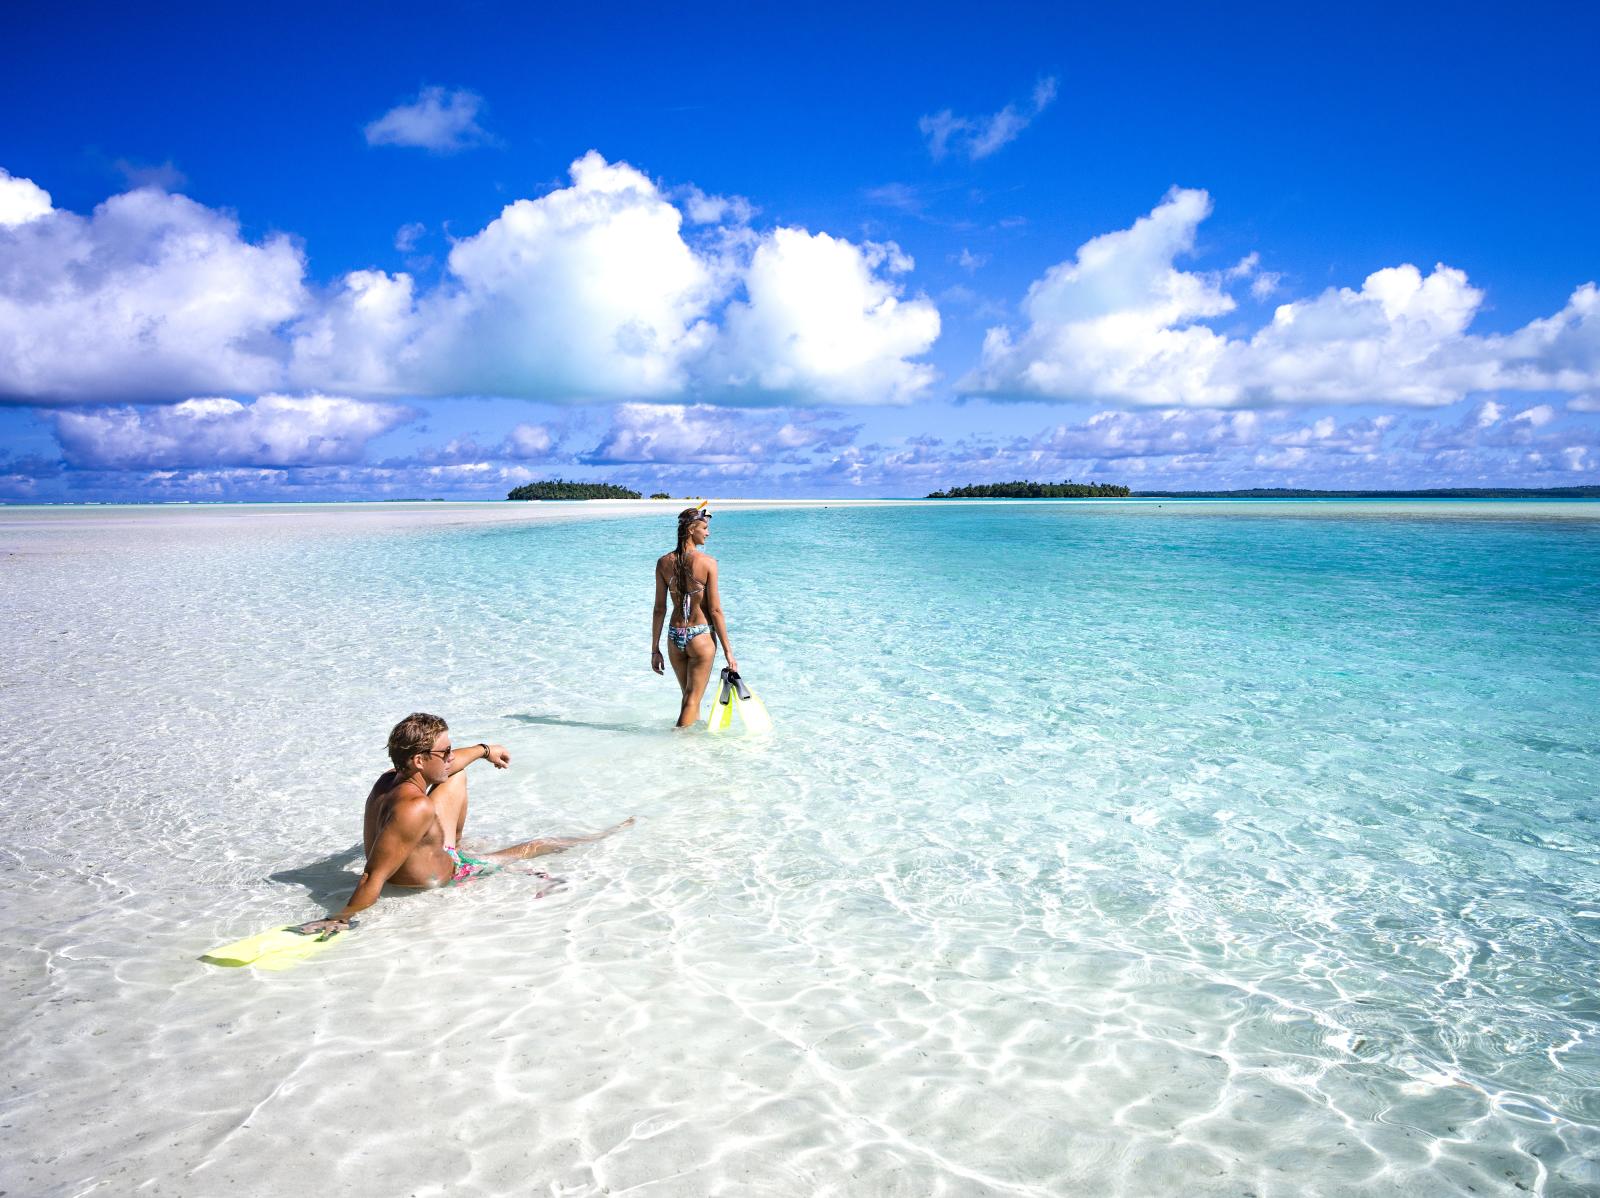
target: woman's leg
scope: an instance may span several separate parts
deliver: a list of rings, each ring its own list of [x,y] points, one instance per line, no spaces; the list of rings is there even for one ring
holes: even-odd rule
[[[669,635],[668,644],[668,657],[680,686],[680,698],[687,690],[689,679],[689,660],[684,650],[679,648]]]
[[[693,638],[683,652],[685,667],[683,674],[683,695],[677,727],[687,727],[697,723],[703,697],[715,659],[716,650],[714,637],[708,632]]]

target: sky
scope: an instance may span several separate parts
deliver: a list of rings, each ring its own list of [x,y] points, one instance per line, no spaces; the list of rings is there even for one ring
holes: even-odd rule
[[[1122,483],[1135,489],[1537,487],[1600,484],[1600,94],[1591,76],[1600,12],[1576,5],[1078,5],[560,6],[497,4],[51,5],[9,4],[0,63],[0,503],[502,497],[512,486],[549,477],[610,482],[670,495],[880,497],[1019,478]]]

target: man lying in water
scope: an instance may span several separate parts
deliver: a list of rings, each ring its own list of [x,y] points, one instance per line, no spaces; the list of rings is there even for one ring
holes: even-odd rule
[[[508,862],[525,860],[600,839],[634,823],[632,818],[596,835],[531,840],[480,856],[471,856],[458,849],[468,810],[466,767],[476,760],[488,760],[497,770],[509,767],[510,755],[502,745],[482,743],[458,750],[452,746],[446,722],[433,714],[413,713],[396,725],[389,737],[388,752],[394,768],[380,776],[366,799],[363,830],[366,864],[356,888],[342,910],[334,917],[302,924],[298,930],[306,934],[347,930],[352,915],[375,904],[385,883],[413,887],[448,886],[491,871]]]

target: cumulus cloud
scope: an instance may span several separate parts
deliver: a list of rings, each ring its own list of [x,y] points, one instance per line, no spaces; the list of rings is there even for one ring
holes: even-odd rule
[[[935,161],[941,160],[954,151],[974,162],[988,157],[1013,140],[1056,98],[1057,86],[1055,77],[1042,79],[1035,87],[1029,104],[1020,109],[1013,103],[988,116],[970,117],[958,116],[948,109],[919,118],[919,128],[927,142],[929,153]]]
[[[0,222],[0,396],[43,403],[103,400],[108,397],[162,399],[221,390],[259,392],[278,384],[284,354],[276,332],[306,304],[301,252],[287,237],[271,236],[256,244],[242,238],[237,221],[185,198],[146,188],[111,197],[86,218],[50,207],[48,196],[28,181],[7,178],[0,190],[0,210],[13,219]]]
[[[483,106],[483,98],[470,90],[458,89],[447,92],[443,87],[425,87],[411,103],[398,105],[364,127],[366,142],[374,146],[387,145],[422,148],[436,153],[447,154],[494,142],[492,136],[478,124],[477,118]]]
[[[1031,285],[1022,306],[1026,328],[995,327],[986,334],[980,366],[959,384],[966,394],[1063,400],[1097,400],[1137,406],[1248,406],[1390,403],[1423,407],[1454,403],[1475,392],[1506,390],[1580,390],[1600,383],[1600,291],[1591,283],[1578,288],[1563,311],[1506,335],[1473,335],[1468,330],[1484,299],[1463,272],[1441,264],[1426,274],[1410,263],[1374,271],[1358,290],[1340,287],[1277,307],[1270,322],[1248,338],[1226,336],[1203,322],[1235,310],[1227,284],[1256,272],[1258,260],[1251,256],[1229,271],[1208,273],[1181,270],[1175,260],[1194,251],[1197,227],[1211,211],[1210,197],[1202,190],[1174,188],[1154,210],[1127,229],[1095,237]]]
[[[970,393],[991,394],[1007,391],[1045,398],[1116,399],[1153,405],[1226,402],[1209,381],[1214,361],[1223,349],[1223,339],[1196,320],[1231,312],[1235,302],[1223,291],[1220,278],[1183,272],[1172,266],[1175,256],[1193,250],[1196,227],[1212,208],[1204,191],[1174,189],[1162,204],[1127,230],[1104,234],[1084,243],[1073,261],[1059,264],[1030,286],[1021,308],[1030,325],[1018,339],[1006,328],[991,328],[985,337],[981,369],[962,384]]]
[[[787,226],[755,231],[747,201],[675,192],[702,225],[689,224],[673,197],[637,169],[590,152],[572,164],[572,185],[510,204],[481,231],[454,242],[438,284],[422,285],[409,273],[360,268],[315,291],[305,286],[306,265],[296,244],[280,234],[249,242],[232,216],[150,188],[114,196],[87,218],[52,208],[48,194],[27,179],[0,178],[0,401],[39,403],[169,402],[202,395],[305,391],[365,397],[469,395],[586,403],[649,399],[759,405],[906,402],[925,391],[935,374],[921,358],[939,334],[938,309],[901,283],[911,260],[891,244],[861,243]],[[421,227],[407,224],[395,236],[401,252],[416,248]]]
[[[120,472],[73,472],[25,497],[129,499],[148,501],[296,501],[326,499],[419,498],[502,498],[510,488],[544,477],[528,467],[485,462],[426,463],[415,459],[382,465],[343,465],[276,468],[231,466]]]
[[[1430,422],[1418,428],[1411,442],[1413,449],[1432,453],[1490,448],[1533,447],[1544,443],[1546,438],[1537,431],[1556,420],[1556,410],[1551,404],[1536,404],[1510,414],[1503,403],[1487,400],[1466,411],[1457,423]],[[1581,430],[1573,430],[1569,435],[1585,436]]]
[[[742,231],[692,244],[683,237],[683,215],[650,179],[626,163],[611,164],[593,151],[572,165],[572,186],[510,205],[480,233],[456,243],[448,259],[449,279],[435,291],[420,295],[410,275],[353,271],[323,308],[296,329],[292,375],[303,384],[367,394],[483,394],[565,402],[696,397],[724,402],[816,404],[906,402],[932,382],[932,367],[908,360],[926,352],[939,332],[937,309],[924,298],[906,299],[894,278],[912,263],[893,245],[860,244],[783,226],[759,236]]]
[[[941,330],[938,309],[927,298],[905,299],[891,276],[911,271],[914,262],[893,243],[857,245],[825,234],[781,227],[762,240],[744,273],[745,300],[728,305],[720,335],[704,358],[703,393],[712,396],[759,398],[776,403],[889,404],[910,402],[933,382],[933,367],[910,360],[929,350]]]
[[[681,190],[680,194],[683,210],[690,223],[698,225],[728,223],[739,225],[749,224],[758,210],[742,196],[724,196],[707,194],[697,187],[690,185]]]
[[[547,458],[555,447],[558,439],[546,424],[520,423],[509,432],[500,450],[500,456],[521,460],[537,460]]]
[[[684,360],[708,343],[713,331],[704,319],[717,295],[718,275],[681,237],[682,215],[642,173],[590,153],[573,165],[573,186],[511,204],[483,230],[454,244],[448,259],[450,279],[431,293],[419,295],[410,275],[361,270],[348,275],[324,308],[300,327],[293,341],[293,375],[301,381],[326,380],[331,388],[369,393],[483,394],[564,401],[609,399],[676,393],[686,385]]]
[[[702,405],[662,405],[622,404],[615,410],[612,425],[595,448],[580,457],[587,463],[601,465],[646,463],[657,464],[692,464],[773,463],[805,453],[845,446],[853,440],[860,426],[840,428],[827,423],[822,413],[755,414]]]
[[[54,210],[50,194],[30,180],[13,176],[0,167],[0,228],[15,227],[49,214]]]
[[[59,413],[50,417],[64,448],[59,456],[0,457],[0,497],[42,500],[69,498],[237,499],[437,496],[492,497],[557,469],[649,490],[725,494],[921,494],[944,486],[1006,478],[1101,480],[1149,490],[1267,487],[1407,488],[1472,485],[1558,486],[1594,482],[1600,467],[1600,425],[1551,403],[1481,400],[1440,412],[1366,415],[1247,409],[1106,409],[1019,435],[975,434],[948,441],[926,433],[890,443],[858,444],[861,428],[826,410],[731,409],[699,404],[619,404],[593,449],[571,454],[553,425],[522,422],[503,435],[472,434],[368,465],[361,453],[369,438],[412,413],[336,400],[268,396],[252,405],[212,399],[165,409],[114,409]]]
[[[220,397],[191,399],[172,406],[148,408],[124,407],[66,411],[54,415],[56,432],[66,463],[79,470],[141,470],[230,466],[277,467],[358,462],[371,439],[417,417],[408,407],[319,395],[297,397],[268,394],[248,403]]]
[[[1305,419],[1293,411],[1186,409],[1107,410],[1019,437],[969,436],[948,443],[932,436],[913,437],[898,445],[847,444],[811,469],[789,477],[823,490],[842,489],[863,494],[925,493],[945,486],[1012,478],[1097,480],[1124,483],[1139,491],[1266,487],[1397,489],[1482,485],[1561,486],[1589,482],[1600,463],[1600,428],[1562,420],[1550,405],[1533,405],[1514,412],[1492,404],[1464,404],[1451,420],[1387,414],[1346,419],[1331,413]]]
[[[1252,296],[1258,300],[1264,300],[1275,294],[1279,290],[1283,275],[1278,272],[1263,271],[1257,274],[1251,282],[1250,289]]]

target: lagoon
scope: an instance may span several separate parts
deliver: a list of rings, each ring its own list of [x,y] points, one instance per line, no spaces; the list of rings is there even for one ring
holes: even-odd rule
[[[1600,1004],[1592,984],[1600,926],[1600,503],[1575,501],[1145,501],[718,504],[713,536],[736,653],[779,725],[762,741],[672,734],[675,687],[648,672],[650,564],[671,542],[673,504],[430,504],[0,509],[0,708],[8,722],[4,908],[8,1145],[0,1189],[23,1194],[273,1192],[644,1194],[1586,1194],[1600,1189]],[[392,723],[413,709],[440,712],[458,740],[507,744],[512,770],[474,769],[469,844],[640,820],[631,832],[548,862],[567,888],[535,901],[535,879],[511,873],[461,890],[388,897],[344,944],[287,974],[213,970],[194,960],[207,947],[341,902],[355,879],[360,806]]]

